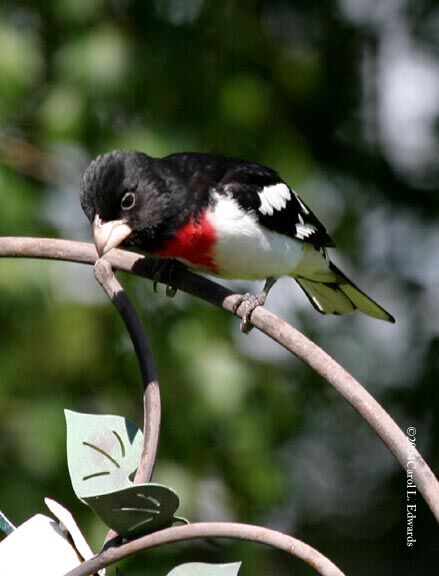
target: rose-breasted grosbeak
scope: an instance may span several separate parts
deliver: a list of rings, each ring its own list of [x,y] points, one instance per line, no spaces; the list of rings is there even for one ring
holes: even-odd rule
[[[258,164],[227,157],[201,153],[178,153],[159,159],[135,151],[115,151],[95,158],[84,173],[81,189],[81,205],[93,227],[94,240],[100,256],[118,245],[136,248],[152,255],[181,261],[190,268],[221,277],[233,279],[267,280],[263,292],[254,298],[246,296],[247,304],[246,322],[255,307],[264,303],[268,292],[278,277],[291,276],[296,280],[316,310],[325,314],[348,314],[357,309],[370,316],[392,322],[394,318],[350,281],[329,259],[326,248],[335,246],[324,227],[297,194],[271,169]]]

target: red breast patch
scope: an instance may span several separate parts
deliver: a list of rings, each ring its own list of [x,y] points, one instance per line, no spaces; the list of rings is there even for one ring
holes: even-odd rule
[[[213,258],[213,248],[217,238],[215,231],[212,225],[206,217],[206,213],[202,213],[197,219],[192,220],[178,230],[177,234],[171,239],[166,242],[163,248],[155,252],[155,255],[171,258],[180,258],[190,262],[195,266],[205,268],[215,273],[216,269]]]

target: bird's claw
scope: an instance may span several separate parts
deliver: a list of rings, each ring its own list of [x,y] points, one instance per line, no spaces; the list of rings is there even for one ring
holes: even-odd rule
[[[166,296],[173,298],[177,293],[177,289],[172,284],[172,276],[175,265],[174,261],[170,259],[162,259],[164,260],[159,260],[155,263],[153,273],[153,289],[156,294],[158,282],[162,281],[166,278]]]
[[[251,323],[251,316],[253,312],[256,308],[265,304],[266,297],[265,293],[255,295],[250,293],[245,294],[240,296],[237,300],[233,307],[233,313],[236,313],[238,309],[241,305],[245,305],[244,313],[240,325],[240,329],[243,334],[248,334],[252,330],[253,326]]]

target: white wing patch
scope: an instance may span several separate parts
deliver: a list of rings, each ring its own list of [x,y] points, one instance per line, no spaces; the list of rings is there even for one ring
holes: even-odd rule
[[[302,223],[300,224],[296,224],[296,232],[295,236],[299,239],[303,240],[308,238],[316,233],[316,229],[314,226],[308,225]]]
[[[261,201],[261,205],[258,210],[264,215],[273,215],[274,210],[280,210],[284,209],[291,198],[291,192],[287,185],[283,183],[278,183],[274,185],[264,187],[258,194]]]
[[[303,202],[297,193],[293,190],[294,195],[302,209],[305,214],[309,214],[310,212],[310,211]]]

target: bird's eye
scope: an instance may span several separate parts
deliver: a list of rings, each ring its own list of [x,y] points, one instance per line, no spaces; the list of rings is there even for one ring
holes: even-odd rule
[[[121,203],[121,208],[124,210],[128,210],[132,208],[135,204],[135,197],[134,193],[130,192],[126,192],[122,198]]]

